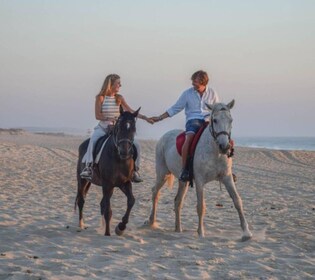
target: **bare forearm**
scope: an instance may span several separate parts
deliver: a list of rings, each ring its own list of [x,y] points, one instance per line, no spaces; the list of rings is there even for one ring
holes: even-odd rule
[[[166,112],[165,112],[158,117],[159,121],[163,121],[162,120],[169,117],[169,114]]]
[[[144,115],[139,113],[138,115],[138,119],[139,118],[143,120],[147,120],[147,116]]]

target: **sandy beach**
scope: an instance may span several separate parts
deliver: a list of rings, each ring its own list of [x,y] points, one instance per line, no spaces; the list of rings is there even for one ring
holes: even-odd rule
[[[242,198],[246,217],[254,237],[246,242],[241,242],[241,232],[238,215],[225,189],[220,190],[219,182],[211,182],[205,186],[206,207],[205,228],[205,239],[198,238],[195,189],[189,188],[182,213],[183,233],[174,233],[174,198],[177,191],[177,184],[171,189],[163,186],[158,211],[158,229],[151,229],[143,225],[150,212],[151,204],[151,191],[155,177],[155,141],[140,141],[142,150],[141,174],[145,182],[132,185],[136,200],[124,236],[115,236],[114,229],[124,213],[126,205],[126,197],[117,188],[111,200],[113,213],[110,237],[105,237],[101,224],[99,205],[102,195],[101,187],[93,185],[88,194],[84,211],[87,230],[78,230],[78,214],[73,211],[76,192],[76,172],[77,148],[84,138],[75,136],[35,134],[19,131],[15,133],[0,132],[0,279],[315,279],[315,152],[241,148],[236,146],[234,161],[234,170],[238,177],[237,188]]]

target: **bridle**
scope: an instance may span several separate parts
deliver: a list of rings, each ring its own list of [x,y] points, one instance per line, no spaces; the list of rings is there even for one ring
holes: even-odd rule
[[[119,128],[121,121],[119,117],[114,126],[112,137],[113,135],[113,141],[118,153],[118,155],[122,160],[126,160],[132,157],[134,152],[133,150],[134,138],[132,135],[132,139],[126,138],[119,139],[118,137],[119,133]],[[126,155],[125,154],[121,154],[121,150],[120,146],[124,143],[127,143],[128,145],[128,149]]]
[[[217,113],[214,111],[212,111],[210,119],[210,123],[209,127],[210,133],[214,139],[214,142],[215,140],[216,144],[219,144],[217,138],[221,135],[227,135],[228,137],[229,143],[231,139],[231,132],[224,131],[216,132],[214,128],[214,113]],[[219,111],[228,111],[224,108],[223,108]]]

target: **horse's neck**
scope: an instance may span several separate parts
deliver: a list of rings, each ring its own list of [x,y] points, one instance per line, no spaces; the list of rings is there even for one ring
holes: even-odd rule
[[[196,148],[196,152],[194,158],[194,171],[195,181],[197,185],[203,185],[208,182],[217,178],[217,171],[220,165],[221,166],[219,158],[220,158],[219,150],[209,130],[209,126],[208,125],[202,134],[200,139]]]
[[[216,146],[215,141],[214,141],[212,136],[210,133],[209,127],[210,123],[204,130],[201,136],[197,146],[203,147],[202,148],[205,152],[212,151],[217,151],[218,148]]]
[[[115,138],[114,134],[111,134],[109,137],[108,142],[105,147],[108,155],[109,154],[110,154],[114,156],[117,154],[117,149],[115,143],[115,139],[113,138]]]

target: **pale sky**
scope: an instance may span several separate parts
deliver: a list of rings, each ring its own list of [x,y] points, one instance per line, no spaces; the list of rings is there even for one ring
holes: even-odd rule
[[[122,84],[121,93],[132,108],[142,107],[141,113],[151,116],[161,114],[174,103],[183,91],[191,86],[190,75],[200,69],[207,71],[211,77],[210,86],[216,90],[223,102],[236,101],[233,111],[233,136],[315,136],[315,78],[315,1],[295,0],[260,1],[252,0],[236,1],[186,0],[80,1],[32,1],[0,0],[0,128],[33,126],[44,127],[70,127],[86,129],[94,127],[97,123],[94,116],[94,102],[106,75],[116,73],[120,75]],[[138,119],[137,128],[139,138],[158,138],[165,132],[173,128],[184,128],[185,117],[183,112],[174,117],[151,126]]]

